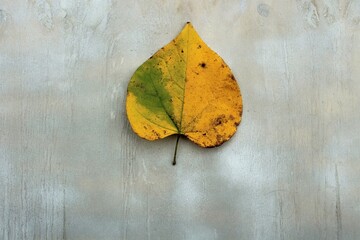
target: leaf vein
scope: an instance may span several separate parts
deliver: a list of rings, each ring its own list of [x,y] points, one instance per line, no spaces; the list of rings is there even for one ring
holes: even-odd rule
[[[165,107],[162,100],[160,95],[159,95],[158,91],[155,86],[152,76],[153,75],[150,75],[150,79],[153,87],[155,91],[157,96],[159,99],[161,105],[164,110],[164,111],[169,118],[171,122],[172,122],[174,126],[177,130],[179,133],[179,130],[175,123],[173,119]]]
[[[153,124],[158,126],[164,129],[171,130],[169,131],[174,131],[174,129],[171,129],[163,126],[159,124],[158,123],[151,120],[143,114],[136,108],[134,109],[145,119]]]

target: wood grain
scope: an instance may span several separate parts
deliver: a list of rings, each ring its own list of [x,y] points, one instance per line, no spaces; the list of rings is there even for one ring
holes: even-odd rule
[[[289,239],[357,239],[360,235],[358,224],[360,220],[360,149],[360,81],[360,2],[347,0],[248,1],[244,0],[214,1],[124,0],[59,1],[49,0],[2,0],[0,6],[0,192],[0,239]],[[150,143],[137,137],[131,130],[125,114],[125,98],[128,81],[136,68],[157,50],[175,37],[187,21],[191,21],[201,36],[230,66],[242,90],[244,105],[243,121],[233,139],[218,148],[204,150],[184,139],[180,140],[176,168],[171,163],[176,137]]]

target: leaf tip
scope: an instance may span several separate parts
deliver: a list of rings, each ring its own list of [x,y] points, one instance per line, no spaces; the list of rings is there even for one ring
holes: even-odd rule
[[[189,21],[187,21],[185,26],[193,27],[192,23]]]

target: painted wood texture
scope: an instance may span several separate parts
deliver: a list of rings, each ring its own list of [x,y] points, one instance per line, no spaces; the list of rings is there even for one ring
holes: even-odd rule
[[[0,0],[0,239],[297,239],[359,239],[360,233],[360,136],[360,0],[237,1],[192,1],[58,0]],[[235,136],[220,148],[203,149],[187,141],[180,140],[177,167],[170,165],[176,138],[152,142],[142,140],[132,132],[125,115],[126,86],[136,68],[162,46],[173,39],[187,21],[191,21],[207,44],[223,57],[231,68],[242,89],[244,108],[243,120]]]

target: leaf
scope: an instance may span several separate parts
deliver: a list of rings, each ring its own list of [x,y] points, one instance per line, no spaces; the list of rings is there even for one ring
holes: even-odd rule
[[[207,46],[196,32],[191,23],[187,23],[178,36],[168,44],[158,51],[138,68],[129,82],[126,105],[127,116],[134,132],[141,137],[150,140],[155,140],[176,134],[185,136],[192,141],[202,147],[217,147],[232,137],[241,120],[242,110],[242,100],[239,87],[232,72],[223,59]]]

